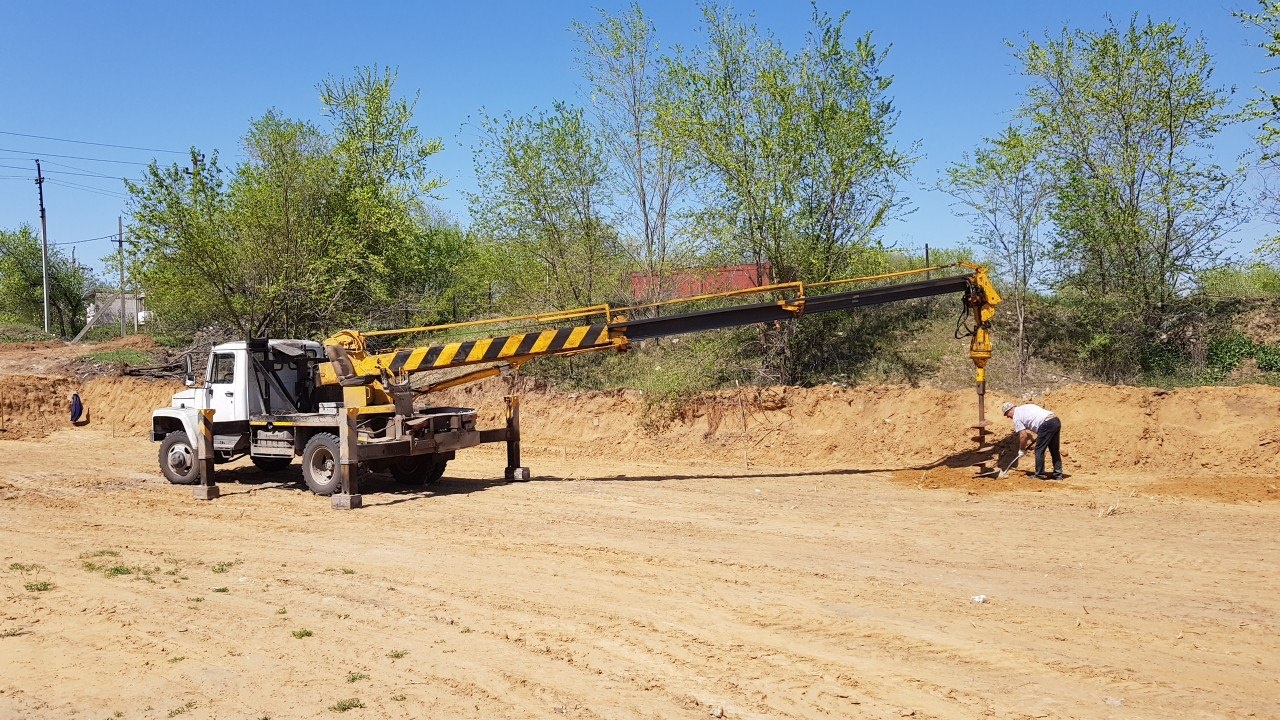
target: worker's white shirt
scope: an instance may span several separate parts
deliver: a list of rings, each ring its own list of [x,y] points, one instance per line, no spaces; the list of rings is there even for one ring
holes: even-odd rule
[[[1015,432],[1026,430],[1038,433],[1043,422],[1055,416],[1053,413],[1035,404],[1026,404],[1015,407],[1012,417]]]

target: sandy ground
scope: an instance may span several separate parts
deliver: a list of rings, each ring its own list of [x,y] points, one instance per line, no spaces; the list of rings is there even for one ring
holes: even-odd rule
[[[634,426],[634,396],[527,396],[525,459],[536,481],[501,484],[504,449],[486,446],[461,455],[432,489],[410,492],[379,476],[366,479],[363,510],[342,513],[302,489],[298,469],[270,476],[242,461],[218,468],[223,497],[206,503],[163,480],[145,433],[147,408],[173,389],[114,378],[79,386],[96,416],[90,426],[39,434],[17,430],[59,406],[39,392],[19,403],[17,389],[40,381],[10,376],[0,438],[0,718],[1170,718],[1280,718],[1280,504],[1275,387],[1168,392],[1073,387],[1041,401],[1063,409],[1070,477],[1063,483],[972,478],[963,428],[972,397],[911,388],[781,390],[718,398],[646,435]],[[470,395],[491,419],[498,394],[489,389]]]
[[[246,466],[222,473],[224,497],[207,504],[164,482],[154,467],[154,444],[78,428],[38,441],[0,441],[0,538],[4,563],[0,625],[0,718],[332,717],[343,700],[362,703],[343,717],[588,718],[1050,717],[1054,718],[1277,717],[1280,692],[1279,503],[1228,503],[1145,493],[1150,477],[1078,474],[1065,486],[1015,480],[1006,492],[931,490],[882,475],[567,459],[552,453],[526,453],[539,481],[500,485],[501,449],[488,447],[459,458],[432,492],[404,492],[386,480],[366,482],[365,510],[344,514],[299,489],[297,469],[275,479]]]

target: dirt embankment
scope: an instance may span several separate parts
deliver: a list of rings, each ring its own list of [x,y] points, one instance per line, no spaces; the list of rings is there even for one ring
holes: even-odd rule
[[[71,393],[78,392],[87,411],[84,423],[102,429],[131,434],[143,434],[150,428],[150,415],[155,408],[168,404],[173,393],[181,388],[171,383],[160,383],[125,377],[96,378],[81,382],[62,376],[36,375],[0,375],[0,439],[16,439],[42,437],[55,430],[70,426],[69,399]]]
[[[976,453],[971,426],[977,417],[974,393],[908,386],[747,388],[703,396],[655,424],[641,394],[633,391],[567,393],[543,390],[523,392],[522,423],[525,453],[554,453],[568,459],[653,460],[741,467],[745,464],[800,470],[886,471],[899,481],[925,488],[951,487],[980,491],[1012,489],[1027,482],[1016,473],[1011,483],[974,477],[976,463],[998,461],[1002,466],[1013,456],[1009,422],[997,414],[1002,397],[990,394],[987,408],[997,452]],[[1235,500],[1276,498],[1280,464],[1280,388],[1261,385],[1164,390],[1147,388],[1077,385],[1052,390],[1034,401],[1057,412],[1063,421],[1063,446],[1067,473],[1148,473],[1161,477],[1160,492]],[[36,438],[68,425],[68,394],[79,391],[94,428],[137,435],[146,434],[152,409],[167,404],[180,384],[123,377],[97,378],[81,382],[56,373],[0,374],[0,438]],[[478,407],[483,428],[504,424],[502,397],[509,390],[502,380],[489,380],[431,396],[434,404]],[[14,351],[38,355],[57,350],[45,348]],[[1020,465],[1023,471],[1033,467],[1029,457]],[[136,345],[140,342],[127,337],[117,343]]]
[[[729,463],[742,462],[744,451],[754,464],[868,470],[967,466],[977,405],[972,392],[894,386],[858,388],[754,388],[711,395],[689,405],[660,432],[646,433],[640,423],[643,397],[633,392],[562,394],[548,391],[524,395],[521,429],[528,445],[564,448],[567,455],[604,453],[625,459],[662,458]],[[1069,386],[1034,400],[1061,416],[1068,469],[1139,471],[1186,476],[1198,473],[1279,476],[1280,465],[1280,388],[1269,386],[1212,387],[1171,390],[1092,386]],[[442,397],[451,403],[479,407],[486,427],[502,424],[501,393],[496,382],[457,389]],[[998,415],[999,396],[988,397],[992,436],[1008,447],[1009,421]]]

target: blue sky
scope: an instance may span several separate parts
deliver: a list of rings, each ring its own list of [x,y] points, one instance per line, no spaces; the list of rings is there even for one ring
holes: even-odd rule
[[[32,157],[43,159],[49,239],[93,265],[114,248],[111,239],[88,240],[113,233],[126,204],[117,177],[136,176],[149,159],[184,162],[184,155],[28,138],[32,135],[160,150],[217,149],[228,168],[240,160],[239,140],[251,119],[274,107],[287,116],[322,122],[315,85],[328,75],[347,75],[357,66],[375,63],[399,67],[401,92],[421,91],[416,121],[425,134],[442,137],[446,149],[435,157],[434,170],[448,181],[438,204],[467,223],[464,193],[474,189],[472,148],[477,134],[471,122],[479,111],[524,113],[558,99],[577,101],[582,95],[570,22],[596,18],[596,7],[615,12],[627,4],[618,0],[558,2],[281,3],[269,2],[0,2],[0,229],[39,223]],[[823,2],[820,7],[833,13],[851,12],[846,28],[855,34],[870,30],[879,46],[891,46],[885,70],[896,77],[891,93],[901,113],[896,138],[904,144],[919,140],[923,156],[908,191],[916,211],[887,228],[886,240],[906,247],[965,245],[968,225],[953,214],[949,197],[929,189],[946,166],[1009,122],[1024,84],[1005,41],[1071,27],[1102,29],[1107,13],[1123,24],[1131,13],[1174,21],[1205,39],[1216,60],[1216,81],[1239,89],[1238,100],[1251,97],[1268,62],[1256,45],[1260,38],[1231,17],[1231,10],[1254,7],[1254,0],[1015,2]],[[811,16],[807,0],[733,3],[793,49],[800,47]],[[699,12],[691,2],[643,2],[665,45],[700,43]],[[1238,128],[1223,136],[1214,149],[1216,162],[1230,167],[1250,144],[1248,129]],[[1239,248],[1247,250],[1272,228],[1254,223],[1235,234]]]

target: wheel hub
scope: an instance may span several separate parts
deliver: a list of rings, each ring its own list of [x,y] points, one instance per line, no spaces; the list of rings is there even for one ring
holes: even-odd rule
[[[334,459],[328,452],[317,452],[312,462],[313,474],[317,479],[326,480],[332,477],[334,466]]]
[[[174,445],[168,453],[167,460],[171,468],[176,472],[183,475],[193,467],[193,454],[191,448],[185,445]]]

